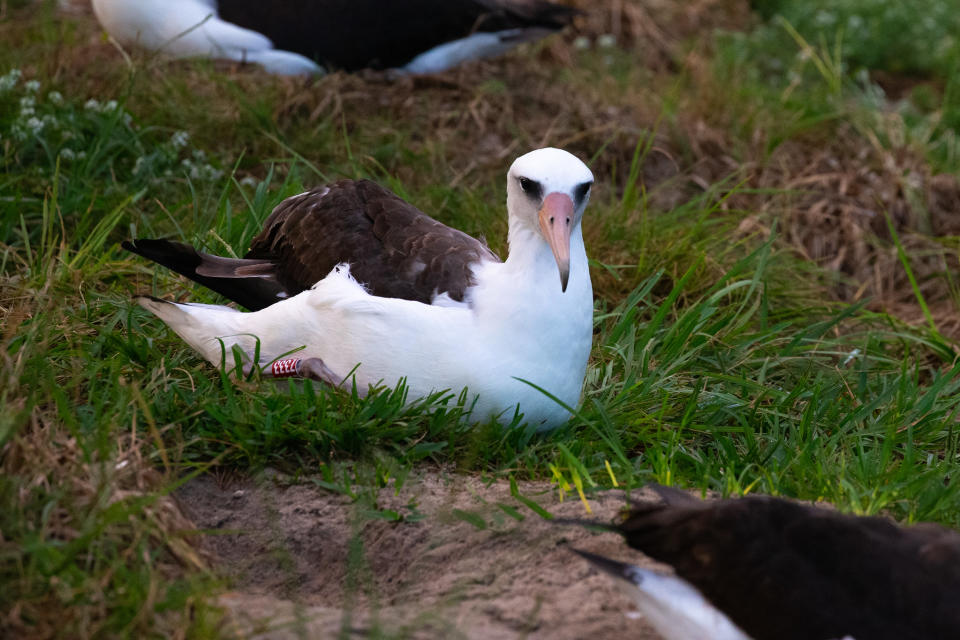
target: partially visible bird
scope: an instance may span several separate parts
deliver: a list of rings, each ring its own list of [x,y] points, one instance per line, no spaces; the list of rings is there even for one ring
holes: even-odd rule
[[[469,60],[500,55],[522,42],[533,41],[569,26],[578,10],[543,0],[281,0],[272,3],[259,0],[93,0],[94,11],[103,28],[123,45],[137,46],[177,58],[204,57],[259,64],[271,73],[293,75],[321,73],[325,70],[396,69],[412,73],[433,73],[448,69]]]
[[[621,523],[603,527],[622,534],[630,547],[674,568],[677,576],[665,577],[590,554],[578,552],[603,570],[630,584],[640,608],[666,639],[675,640],[718,638],[765,640],[826,640],[844,638],[860,640],[943,640],[960,638],[960,533],[931,523],[902,527],[882,517],[857,517],[778,498],[758,496],[716,501],[700,501],[681,491],[653,485],[662,502],[636,506]]]
[[[566,151],[546,147],[526,154],[514,161],[506,177],[510,253],[503,263],[480,241],[440,223],[373,182],[345,180],[286,199],[274,210],[243,260],[207,255],[181,243],[139,239],[122,246],[168,267],[257,312],[243,313],[224,306],[171,303],[143,296],[138,300],[215,366],[232,363],[231,349],[239,348],[248,367],[258,366],[275,375],[299,374],[339,386],[351,371],[360,390],[381,382],[393,387],[403,378],[412,399],[438,391],[467,389],[476,400],[470,419],[511,421],[518,409],[527,422],[544,428],[560,425],[578,403],[592,340],[592,289],[581,224],[594,177],[584,163]],[[296,363],[286,357],[296,351]]]

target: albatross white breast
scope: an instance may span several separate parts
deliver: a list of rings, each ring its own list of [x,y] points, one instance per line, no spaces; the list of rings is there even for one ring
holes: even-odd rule
[[[527,382],[537,385],[571,408],[578,403],[592,340],[592,290],[581,224],[593,179],[590,169],[570,153],[548,147],[528,153],[514,161],[507,176],[509,255],[502,263],[483,243],[436,221],[378,185],[368,181],[343,181],[287,199],[274,210],[243,260],[205,255],[186,245],[162,240],[137,240],[123,244],[128,249],[175,270],[255,311],[244,314],[228,307],[171,303],[146,297],[139,300],[214,365],[221,366],[224,346],[228,355],[236,344],[251,362],[259,339],[260,367],[296,350],[306,375],[337,385],[352,371],[360,390],[377,383],[393,385],[404,377],[412,397],[422,397],[434,391],[467,389],[478,398],[471,419],[510,421],[518,406],[526,421],[544,428],[557,426],[570,416],[566,409]]]
[[[499,55],[522,42],[538,39],[570,25],[577,10],[542,0],[282,0],[275,2],[254,0],[93,0],[93,9],[102,26],[122,44],[138,46],[175,57],[207,57],[255,63],[276,74],[307,74],[323,72],[324,67],[350,71],[363,68],[398,69],[413,73],[436,73],[468,60]]]

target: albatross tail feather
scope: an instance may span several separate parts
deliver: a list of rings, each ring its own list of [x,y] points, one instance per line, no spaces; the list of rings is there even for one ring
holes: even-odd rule
[[[237,325],[240,318],[246,315],[226,306],[189,303],[175,303],[148,296],[139,296],[134,299],[143,307],[158,317],[172,330],[211,363],[218,366],[223,362],[224,353],[229,354],[234,344],[239,344],[246,354],[250,348],[245,343],[256,338],[243,333]]]
[[[286,297],[287,293],[275,278],[273,261],[265,259],[248,259],[226,258],[203,253],[189,245],[162,239],[141,239],[121,242],[123,248],[164,266],[206,287],[251,310],[259,310]]]
[[[688,640],[706,638],[713,640],[749,640],[751,639],[722,612],[711,604],[695,587],[678,576],[658,573],[641,567],[620,562],[606,557],[576,549],[571,549],[601,571],[614,577],[618,586],[633,599],[649,623],[656,628],[666,640]]]

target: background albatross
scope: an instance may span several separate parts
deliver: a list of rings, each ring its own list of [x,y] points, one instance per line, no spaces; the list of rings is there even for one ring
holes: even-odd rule
[[[592,290],[581,224],[594,176],[584,163],[566,151],[546,147],[517,158],[508,172],[509,255],[503,263],[481,242],[439,223],[374,182],[346,180],[287,199],[274,210],[244,260],[205,255],[188,246],[162,240],[139,240],[123,245],[257,311],[244,314],[226,306],[171,303],[145,297],[137,299],[214,365],[222,365],[222,343],[228,355],[236,344],[251,362],[259,337],[261,367],[277,376],[291,373],[294,363],[266,366],[297,348],[298,373],[336,385],[353,370],[359,390],[380,382],[392,386],[405,377],[412,398],[438,390],[466,388],[478,398],[471,420],[494,418],[509,421],[518,405],[527,422],[546,428],[557,426],[569,417],[568,411],[521,379],[540,386],[571,407],[578,403],[592,340]]]
[[[473,59],[501,55],[518,44],[543,37],[570,25],[578,10],[542,0],[281,0],[273,3],[260,0],[93,0],[94,13],[106,31],[123,45],[138,46],[174,57],[207,57],[259,64],[271,73],[291,75],[321,73],[325,68],[351,71],[364,68],[397,69],[412,73],[434,73]]]

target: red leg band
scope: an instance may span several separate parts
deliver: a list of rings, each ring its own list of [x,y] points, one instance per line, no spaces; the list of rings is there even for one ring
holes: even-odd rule
[[[299,366],[302,359],[296,358],[290,358],[274,361],[271,365],[271,373],[273,377],[281,378],[294,377],[299,376]]]

